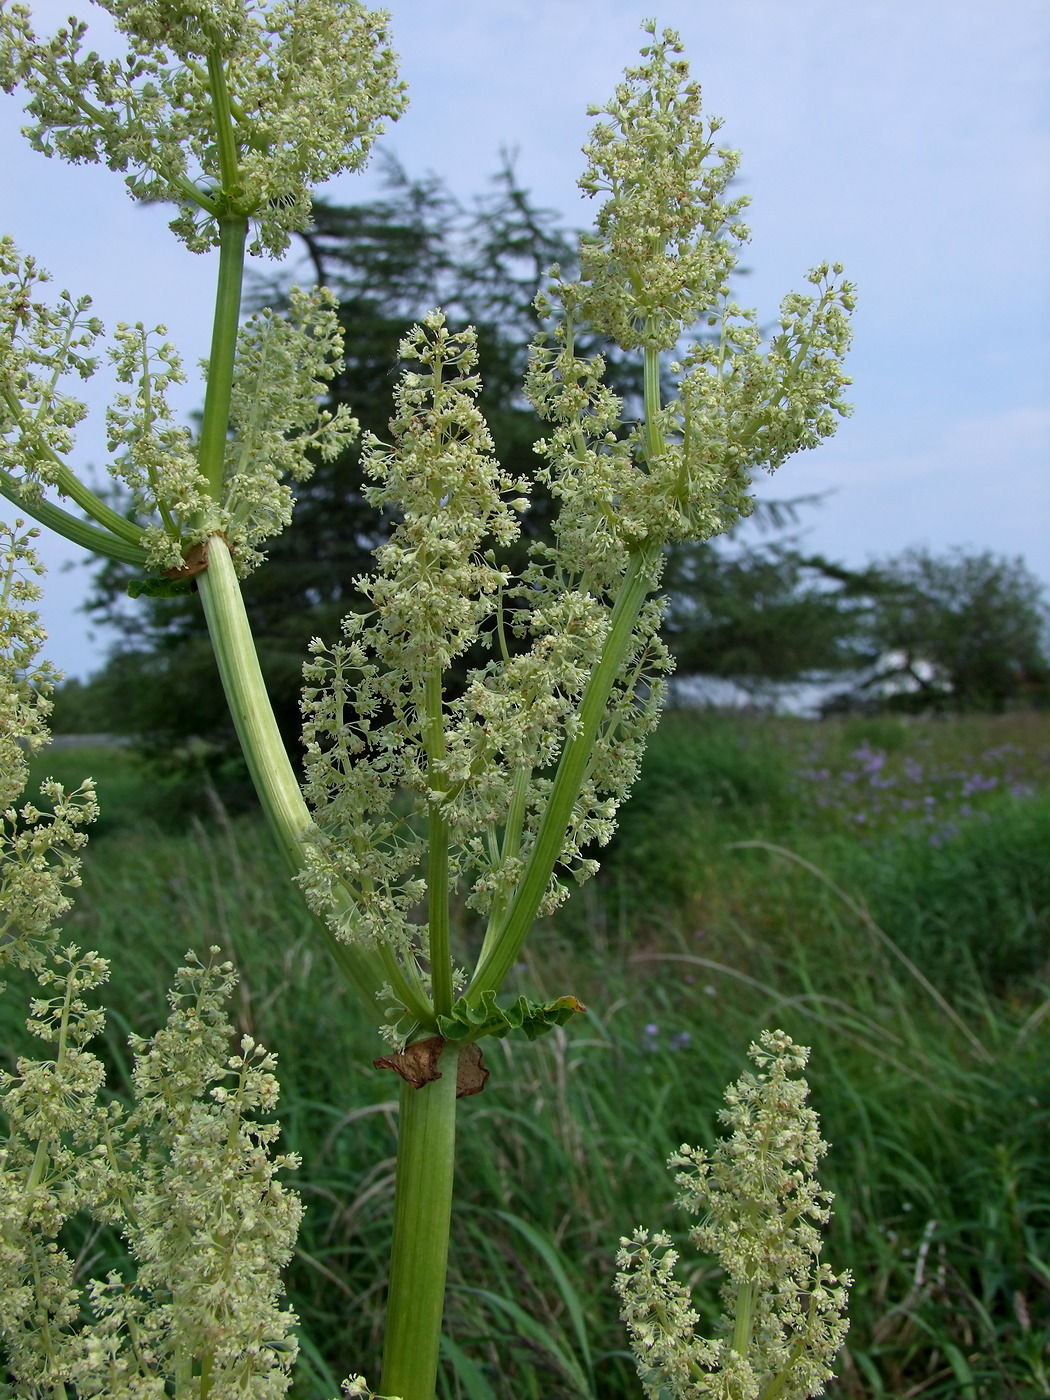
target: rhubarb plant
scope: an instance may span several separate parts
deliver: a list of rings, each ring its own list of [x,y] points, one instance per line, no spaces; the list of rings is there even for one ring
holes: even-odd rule
[[[298,883],[323,942],[383,1040],[375,1062],[401,1076],[397,1182],[381,1389],[404,1400],[434,1400],[453,1186],[457,1098],[484,1089],[484,1038],[521,1032],[534,1037],[584,1010],[571,992],[549,1003],[503,992],[531,929],[595,871],[662,705],[671,662],[661,639],[661,574],[668,545],[712,538],[751,512],[753,475],[830,436],[843,413],[852,290],[836,263],[811,270],[805,292],[787,295],[771,337],[734,298],[730,278],[748,232],[731,185],[738,159],[706,116],[676,35],[647,22],[642,54],[596,117],[580,187],[601,202],[574,278],[551,269],[524,391],[546,426],[536,473],[558,506],[552,534],[517,575],[509,563],[535,483],[502,469],[480,409],[476,337],[434,310],[405,337],[389,434],[364,443],[369,500],[394,523],[339,637],[315,640],[304,670],[305,784],[283,748],[263,682],[239,586],[293,515],[295,484],[358,431],[349,412],[320,406],[343,351],[336,309],[326,291],[292,290],[288,312],[240,316],[245,254],[279,256],[309,220],[312,185],[363,163],[378,132],[405,105],[383,15],[346,0],[100,0],[128,44],[124,60],[84,51],[86,27],[76,21],[40,40],[24,7],[0,0],[0,86],[28,93],[29,139],[45,155],[100,161],[124,175],[131,197],[173,205],[172,232],[192,251],[219,249],[215,310],[200,428],[177,423],[167,394],[185,370],[163,327],[119,326],[106,350],[122,387],[107,414],[111,474],[124,493],[120,512],[74,466],[75,430],[87,411],[68,383],[93,374],[104,333],[85,296],[46,297],[47,274],[5,238],[0,250],[0,489],[19,510],[96,553],[140,568],[136,592],[197,591],[244,754],[275,841],[275,868]],[[84,1048],[99,1022],[84,996],[104,981],[103,960],[67,947],[57,963],[33,952],[51,994],[34,1012],[33,1030],[58,1044],[57,1057],[8,1090],[13,1213],[2,1240],[19,1311],[7,1340],[18,1394],[223,1397],[282,1394],[294,1349],[275,1278],[293,1239],[297,1207],[274,1173],[291,1162],[272,1153],[273,1059],[252,1044],[223,1061],[228,966],[189,961],[178,977],[168,1027],[137,1047],[136,1105],[127,1113],[97,1106],[100,1070]],[[139,1283],[100,1283],[91,1293],[94,1323],[77,1323],[73,1282],[54,1242],[65,1211],[85,1208],[122,1222]],[[88,787],[76,798],[51,790],[52,816],[9,816],[11,849],[54,831],[75,846],[94,803]],[[627,406],[608,384],[603,356],[580,351],[600,338],[641,363],[642,402]],[[45,681],[18,662],[6,680],[11,714],[38,714]],[[212,1226],[191,1182],[220,1163],[227,1234]],[[175,1197],[191,1214],[161,1247],[156,1224]],[[49,1283],[30,1260],[28,1237],[59,1271]],[[50,931],[64,895],[41,896],[41,919]],[[267,1204],[252,1214],[242,1190],[248,1171]],[[73,868],[43,855],[50,880]]]

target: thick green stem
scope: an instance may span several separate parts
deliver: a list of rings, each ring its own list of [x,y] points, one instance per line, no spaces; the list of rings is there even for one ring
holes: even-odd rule
[[[563,749],[549,799],[540,824],[535,843],[503,927],[478,966],[468,996],[476,1002],[485,990],[498,990],[515,961],[540,908],[556,863],[562,854],[565,838],[612,690],[631,643],[632,633],[651,586],[652,554],[642,549],[632,555],[613,610],[610,630],[599,661],[588,682],[580,706],[578,727]]]
[[[649,545],[633,550],[613,611],[610,630],[599,661],[588,682],[581,701],[576,731],[563,748],[552,790],[531,855],[502,927],[493,937],[492,927],[487,930],[482,953],[467,997],[476,1002],[485,990],[498,990],[515,961],[540,908],[564,842],[612,690],[630,646],[634,628],[649,593],[656,546]],[[647,347],[644,352],[643,381],[646,456],[650,469],[664,448],[659,422],[661,404],[658,350]],[[572,325],[569,319],[566,327],[567,343],[571,350]]]
[[[176,1355],[175,1366],[175,1400],[187,1400],[193,1389],[193,1358],[181,1347]]]
[[[238,156],[230,96],[223,61],[220,55],[212,49],[207,56],[207,75],[211,101],[223,196],[226,201],[232,201],[239,192],[237,188],[238,176]]]
[[[524,767],[517,770],[514,782],[514,794],[505,824],[502,844],[498,849],[498,858],[504,861],[518,857],[531,779],[533,770]],[[494,945],[496,937],[503,925],[512,894],[512,887],[508,886],[500,890],[494,897],[481,949],[480,960],[484,959]]]
[[[755,1287],[753,1283],[747,1282],[738,1285],[735,1303],[733,1339],[731,1344],[734,1351],[743,1358],[747,1356],[751,1346],[755,1295]]]
[[[302,868],[305,839],[313,822],[291,766],[273,714],[228,546],[221,537],[213,537],[208,544],[207,569],[198,576],[198,585],[222,683],[249,770],[263,808],[289,871],[296,874]]]
[[[448,864],[449,860],[449,829],[447,820],[436,803],[431,803],[428,819],[428,865],[427,869],[428,901],[428,936],[432,994],[435,1015],[447,1015],[452,1011],[453,989],[450,937]]]
[[[129,543],[137,546],[142,534],[141,527],[120,515],[77,478],[75,474],[59,455],[46,445],[38,442],[30,447],[25,441],[30,429],[26,421],[29,416],[14,391],[5,390],[2,395],[15,425],[21,430],[23,450],[30,459],[45,459],[52,465],[54,483],[61,495],[71,497],[98,525]],[[16,478],[10,477],[10,482],[16,482]]]
[[[438,802],[431,800],[428,817],[428,937],[432,992],[435,1014],[448,1015],[451,1011],[453,996],[452,966],[450,944],[449,891],[449,833],[448,822]],[[443,697],[440,673],[433,673],[426,681],[427,724],[425,741],[431,770],[430,783],[435,792],[444,792],[444,780],[433,768],[446,755],[443,721]]]
[[[118,514],[79,480],[68,466],[60,463],[57,474],[57,486],[60,493],[71,498],[104,529],[133,546],[141,548],[142,527]]]
[[[645,424],[646,455],[650,469],[655,463],[656,458],[663,452],[665,445],[659,426],[657,416],[660,406],[660,368],[659,351],[650,347],[645,347],[644,354],[643,385]]]
[[[224,215],[220,220],[220,258],[208,375],[199,448],[199,464],[213,498],[221,499],[222,484],[239,320],[248,219],[239,215]]]
[[[444,1300],[454,1167],[457,1051],[449,1044],[439,1060],[442,1078],[416,1089],[405,1083],[401,1088],[393,1240],[382,1375],[382,1393],[406,1400],[434,1400]]]
[[[209,541],[208,568],[199,576],[198,585],[224,691],[250,773],[275,840],[288,871],[295,876],[303,868],[306,841],[312,827],[312,819],[289,760],[273,714],[228,547],[220,536]],[[358,992],[367,1011],[377,1023],[382,1020],[377,995],[388,977],[379,954],[338,940],[327,926],[318,920],[335,961]],[[402,987],[393,988],[400,996]]]

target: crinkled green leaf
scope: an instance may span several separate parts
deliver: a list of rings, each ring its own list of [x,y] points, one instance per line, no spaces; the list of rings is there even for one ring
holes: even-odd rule
[[[453,1041],[473,1041],[489,1035],[503,1038],[512,1031],[521,1029],[531,1041],[556,1025],[564,1025],[574,1014],[585,1013],[586,1009],[574,996],[563,996],[547,1003],[534,1002],[522,996],[509,1006],[502,1007],[497,1004],[495,991],[486,990],[477,1005],[470,1005],[465,998],[459,998],[453,1006],[451,1015],[438,1017],[439,1031],[445,1039]]]

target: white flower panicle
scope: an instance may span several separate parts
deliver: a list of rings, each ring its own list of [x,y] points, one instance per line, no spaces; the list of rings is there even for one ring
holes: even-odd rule
[[[401,342],[400,355],[419,370],[406,371],[397,392],[392,448],[371,439],[366,445],[365,470],[379,484],[368,491],[373,505],[397,511],[401,519],[379,552],[377,573],[357,582],[375,608],[368,619],[352,615],[344,624],[344,641],[328,651],[317,641],[306,674],[304,739],[307,747],[307,793],[317,809],[321,842],[302,879],[313,906],[331,916],[328,896],[335,882],[353,892],[356,936],[411,948],[420,932],[409,916],[426,889],[416,871],[425,847],[409,813],[394,815],[395,798],[403,790],[425,814],[432,800],[447,806],[468,775],[453,734],[446,734],[440,687],[443,670],[477,641],[485,624],[492,625],[508,577],[484,546],[510,543],[519,532],[513,507],[521,508],[523,484],[504,474],[491,454],[492,442],[477,404],[476,339],[472,330],[454,337],[436,312]]]
[[[111,477],[129,492],[136,525],[128,531],[147,551],[153,570],[180,572],[191,549],[219,532],[227,538],[242,577],[263,559],[257,546],[287,527],[295,501],[289,481],[303,481],[312,471],[311,453],[330,461],[357,435],[358,424],[344,405],[332,413],[318,407],[343,359],[342,333],[330,291],[292,288],[286,315],[265,309],[248,318],[239,330],[230,409],[230,429],[220,496],[214,497],[198,463],[198,445],[190,429],[178,423],[169,401],[171,386],[185,383],[184,363],[162,327],[118,325],[107,354],[119,383],[129,387],[117,393],[106,415]],[[85,405],[62,390],[68,376],[89,377],[97,367],[97,357],[88,354],[104,330],[98,319],[88,315],[90,299],[75,301],[64,291],[53,308],[34,294],[50,277],[4,236],[0,248],[0,382],[0,469],[29,506],[49,488],[77,498],[77,482],[65,460],[74,445],[74,430],[86,413]]]
[[[714,146],[721,119],[702,117],[700,87],[691,81],[678,34],[668,29],[657,39],[655,22],[643,25],[654,41],[640,50],[645,63],[628,69],[610,104],[590,112],[608,119],[597,122],[584,152],[590,163],[578,184],[587,195],[607,195],[596,220],[596,233],[580,240],[580,282],[559,287],[567,309],[624,348],[673,349],[684,330],[703,318],[725,298],[738,247],[750,232],[737,218],[748,202],[745,196],[726,202],[723,197],[739,163],[739,153]]]
[[[109,978],[106,960],[72,945],[56,950],[56,923],[70,907],[69,889],[79,884],[78,856],[98,807],[90,781],[70,795],[52,780],[42,785],[48,808],[15,805],[28,777],[26,755],[45,744],[53,671],[37,657],[44,635],[31,604],[39,597],[31,532],[20,522],[0,527],[0,961],[34,971],[42,992],[32,1002],[28,1029],[53,1050],[44,1059],[19,1058],[15,1075],[0,1073],[0,1113],[7,1131],[0,1139],[0,1345],[18,1396],[100,1396],[110,1400],[161,1400],[174,1377],[191,1374],[194,1362],[211,1377],[208,1400],[275,1400],[286,1392],[296,1351],[293,1314],[280,1308],[280,1271],[291,1255],[301,1211],[298,1199],[277,1181],[277,1173],[298,1163],[271,1150],[280,1128],[269,1119],[277,1099],[274,1058],[245,1037],[236,1056],[228,1055],[232,1028],[222,1006],[236,980],[229,963],[203,965],[190,953],[177,978],[168,1025],[149,1042],[134,1038],[136,1104],[131,1114],[103,1101],[105,1071],[88,1043],[102,1031],[105,1015],[86,998]],[[132,1284],[115,1275],[83,1285],[74,1260],[56,1242],[64,1225],[79,1213],[120,1230],[138,1267]]]
[[[36,150],[75,162],[101,162],[124,175],[132,198],[175,203],[180,210],[170,227],[195,252],[216,245],[223,215],[249,217],[256,231],[251,251],[281,255],[292,233],[305,227],[310,211],[310,187],[363,164],[386,116],[396,119],[406,102],[386,33],[387,14],[344,0],[162,0],[99,0],[127,41],[127,57],[105,61],[84,46],[88,26],[73,18],[49,40],[36,37],[27,7],[0,0],[0,86],[10,93],[19,84],[29,92],[27,135]]]
[[[327,462],[337,457],[358,436],[359,424],[344,404],[332,413],[317,406],[343,362],[343,338],[333,294],[325,287],[308,291],[292,286],[287,313],[279,315],[267,308],[250,317],[240,329],[231,404],[231,434],[224,471],[223,527],[242,575],[261,558],[255,546],[281,532],[291,521],[294,499],[288,480],[302,482],[312,474],[311,451]]]
[[[106,961],[71,944],[55,956],[52,965],[41,966],[38,980],[47,995],[32,1002],[29,1030],[57,1048],[53,1056],[39,1061],[19,1058],[16,1075],[0,1073],[0,1108],[9,1128],[0,1146],[0,1336],[13,1379],[21,1384],[16,1394],[53,1395],[79,1362],[79,1346],[74,1333],[81,1293],[74,1279],[74,1260],[55,1242],[61,1227],[94,1196],[99,1146],[108,1134],[111,1114],[97,1101],[105,1074],[101,1062],[84,1046],[101,1029],[101,1014],[87,1005],[83,994],[103,984],[108,974]]]
[[[243,1395],[265,1400],[285,1394],[296,1353],[293,1312],[280,1308],[281,1271],[291,1257],[302,1211],[298,1197],[279,1183],[277,1172],[299,1166],[294,1155],[272,1153],[280,1125],[259,1118],[271,1114],[277,1103],[276,1057],[244,1035],[237,1054],[228,1053],[233,1030],[223,1007],[237,979],[230,963],[216,963],[217,947],[206,967],[190,952],[176,976],[168,1022],[149,1042],[133,1037],[136,1106],[128,1121],[128,1132],[138,1136],[135,1174],[139,1179],[128,1236],[131,1253],[140,1263],[135,1287],[149,1298],[166,1331],[159,1352],[170,1361],[184,1355],[199,1358],[209,1369],[214,1400]]]
[[[802,1075],[809,1053],[780,1031],[764,1032],[749,1054],[759,1073],[746,1073],[724,1093],[727,1106],[718,1116],[731,1132],[711,1153],[684,1145],[668,1164],[677,1169],[678,1204],[702,1220],[689,1237],[698,1250],[717,1255],[727,1278],[721,1290],[725,1309],[717,1336],[709,1340],[695,1335],[698,1318],[687,1289],[674,1276],[678,1256],[667,1235],[640,1230],[621,1242],[616,1283],[642,1382],[653,1400],[671,1394],[677,1400],[803,1400],[822,1393],[848,1329],[845,1311],[850,1275],[835,1275],[819,1259],[821,1243],[818,1227],[829,1220],[831,1197],[816,1181],[817,1165],[828,1148],[820,1138],[816,1113],[806,1105],[808,1086]]]
[[[316,810],[317,836],[301,879],[309,900],[340,935],[427,956],[428,929],[418,921],[416,908],[427,894],[427,818],[436,810],[448,829],[448,879],[463,883],[468,904],[497,921],[525,866],[551,789],[549,770],[558,755],[609,630],[607,601],[561,577],[541,556],[522,582],[499,563],[499,552],[517,538],[525,484],[506,475],[491,456],[491,439],[476,403],[475,332],[452,335],[437,312],[405,338],[400,353],[411,365],[398,390],[391,448],[372,440],[365,451],[373,504],[397,513],[399,522],[377,554],[378,572],[357,582],[374,607],[370,615],[345,620],[343,642],[331,648],[314,643],[304,702],[308,797]],[[610,839],[615,810],[636,775],[642,735],[655,719],[666,656],[654,637],[656,612],[647,613],[612,700],[560,853],[560,870],[584,878],[596,865],[579,857],[584,844]],[[468,672],[465,689],[452,699],[443,694],[443,676],[452,662],[480,643],[491,659]],[[568,891],[555,879],[543,907],[552,910]],[[508,638],[521,643],[511,656]]]
[[[572,568],[597,554],[611,565],[634,547],[712,538],[752,511],[751,480],[756,469],[774,470],[790,453],[813,446],[833,432],[838,417],[848,412],[842,361],[849,344],[853,290],[838,265],[821,265],[808,275],[817,295],[789,295],[781,305],[781,327],[764,349],[755,311],[741,309],[729,296],[729,279],[748,231],[737,219],[745,201],[723,198],[738,161],[734,152],[713,150],[718,120],[704,121],[677,35],[667,30],[658,40],[652,23],[645,26],[655,41],[643,49],[644,64],[627,74],[586,149],[591,163],[580,184],[589,193],[606,192],[594,237],[581,240],[579,281],[556,281],[537,304],[554,325],[535,345],[525,391],[554,431],[541,446],[552,488],[568,507],[560,540]],[[645,351],[645,419],[631,433],[623,430],[621,404],[602,381],[604,362],[577,356],[574,341],[579,330],[597,331],[624,348]],[[706,333],[668,366],[676,388],[668,403],[661,402],[660,352],[677,350],[700,322]]]
[[[109,469],[111,476],[129,489],[136,517],[145,522],[140,542],[148,548],[151,565],[159,571],[182,568],[184,550],[205,536],[201,531],[218,527],[221,516],[208,493],[207,482],[199,470],[192,432],[176,422],[166,394],[171,385],[186,382],[181,358],[172,343],[158,340],[167,333],[164,325],[148,330],[140,323],[133,326],[118,324],[109,354],[119,382],[133,386],[130,392],[117,394],[106,415],[109,451],[115,455]]]
[[[361,580],[388,637],[380,660],[422,675],[442,671],[477,640],[483,623],[493,616],[495,599],[509,577],[481,553],[483,544],[506,546],[520,533],[516,514],[525,509],[527,484],[504,473],[492,454],[493,442],[475,399],[480,390],[475,332],[452,335],[440,312],[433,312],[400,343],[399,357],[422,370],[404,373],[395,394],[395,414],[390,424],[395,446],[389,449],[373,436],[366,443],[364,465],[367,475],[378,484],[366,492],[375,508],[396,511],[401,518],[388,541],[377,550],[377,577]]]
[[[736,158],[713,148],[717,123],[705,122],[675,35],[650,26],[643,67],[630,70],[589,145],[585,189],[606,192],[596,239],[581,246],[581,280],[556,282],[539,306],[556,324],[534,347],[525,392],[553,430],[538,449],[545,461],[540,474],[558,505],[551,543],[536,545],[522,578],[512,579],[498,556],[518,528],[499,494],[518,488],[500,478],[474,399],[473,341],[452,337],[436,315],[404,342],[401,353],[424,368],[407,374],[399,391],[393,448],[368,448],[373,503],[403,518],[378,555],[377,577],[359,582],[375,613],[346,620],[343,643],[329,651],[317,642],[307,676],[308,795],[317,811],[317,833],[302,878],[308,897],[341,936],[398,947],[410,958],[428,952],[428,931],[417,908],[428,894],[427,832],[439,818],[442,873],[488,921],[487,948],[508,921],[519,939],[525,917],[554,911],[567,892],[564,875],[586,878],[597,867],[583,847],[608,840],[661,702],[669,659],[657,636],[662,606],[654,599],[668,543],[710,538],[752,510],[751,474],[828,435],[841,411],[851,291],[828,266],[811,273],[815,295],[784,300],[781,329],[763,349],[755,317],[729,301],[728,282],[745,229],[737,220],[742,203],[724,199]],[[627,424],[622,401],[604,382],[605,361],[576,353],[577,329],[600,333],[644,355],[643,420]],[[677,347],[698,316],[715,328],[714,336],[682,351],[672,401],[662,403],[659,352]],[[452,662],[482,641],[493,657],[469,673],[461,695],[446,701],[441,678]]]
[[[0,1336],[17,1395],[99,1396],[111,1400],[162,1400],[172,1381],[195,1375],[207,1400],[277,1400],[286,1393],[296,1352],[293,1313],[280,1307],[280,1271],[290,1258],[301,1212],[299,1200],[276,1180],[278,1171],[297,1166],[296,1159],[271,1152],[279,1127],[267,1118],[277,1102],[274,1057],[245,1036],[236,1055],[228,1054],[232,1029],[223,1007],[236,978],[229,963],[202,964],[191,952],[177,976],[168,1024],[150,1041],[133,1038],[135,1105],[131,1112],[99,1102],[105,1068],[86,1046],[104,1025],[104,1013],[88,1006],[83,994],[106,982],[106,961],[70,946],[39,974],[47,996],[34,1002],[30,1030],[57,1049],[51,1059],[18,1061],[16,1076],[0,1076],[0,1106],[10,1128],[0,1154]],[[136,1268],[130,1281],[116,1273],[84,1283],[56,1238],[65,1223],[79,1213],[120,1230]]]
[[[242,577],[263,560],[256,546],[282,531],[290,521],[294,500],[287,478],[302,482],[312,473],[311,450],[330,461],[357,435],[358,423],[343,405],[333,414],[317,405],[342,361],[343,343],[333,297],[327,289],[291,289],[289,312],[281,317],[268,308],[253,315],[240,327],[230,409],[231,435],[227,444],[221,497],[214,500],[197,462],[196,445],[188,429],[175,424],[165,396],[170,384],[184,382],[181,360],[171,343],[154,344],[166,329],[118,326],[111,356],[120,381],[134,385],[133,393],[119,395],[107,415],[110,451],[118,455],[109,470],[115,479],[130,487],[137,517],[148,521],[142,536],[155,569],[179,571],[190,548],[221,532],[226,537]]]
[[[70,794],[50,778],[40,786],[43,807],[30,803],[15,807],[29,779],[27,755],[38,751],[48,740],[47,718],[51,709],[49,695],[58,674],[38,657],[45,635],[32,605],[42,592],[34,579],[44,572],[30,545],[38,530],[24,530],[24,521],[17,520],[13,529],[0,522],[0,970],[9,962],[24,967],[40,967],[43,948],[55,938],[54,927],[70,906],[69,890],[79,885],[79,851],[88,839],[84,828],[96,818],[98,809],[91,780]]]
[[[102,330],[101,321],[89,315],[90,298],[74,299],[67,290],[60,293],[54,308],[36,297],[37,288],[52,279],[31,257],[21,257],[10,235],[0,235],[0,349],[0,470],[17,477],[29,500],[38,499],[45,485],[60,485],[63,460],[74,444],[76,427],[87,414],[87,405],[63,392],[59,385],[71,374],[87,380],[97,367],[97,358],[89,353]]]
[[[47,721],[53,705],[49,697],[58,675],[49,663],[38,658],[46,635],[32,606],[43,594],[35,580],[45,572],[32,547],[32,541],[40,534],[36,528],[25,529],[25,521],[17,519],[13,528],[0,522],[0,807],[6,808],[15,801],[23,789],[29,772],[24,753],[35,753],[47,743],[49,735]]]

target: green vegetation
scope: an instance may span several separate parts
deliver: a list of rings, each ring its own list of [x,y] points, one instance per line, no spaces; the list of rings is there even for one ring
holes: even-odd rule
[[[844,414],[853,290],[838,262],[813,267],[770,333],[730,295],[747,199],[728,197],[740,157],[721,144],[674,34],[646,20],[641,57],[596,116],[579,188],[603,201],[571,271],[553,266],[530,309],[545,231],[515,204],[495,244],[525,221],[524,274],[493,266],[483,237],[470,254],[492,272],[479,333],[430,308],[399,342],[393,418],[340,476],[361,427],[339,392],[345,335],[330,285],[241,317],[245,253],[281,254],[302,233],[321,272],[324,236],[310,226],[313,184],[363,165],[374,137],[405,105],[383,14],[344,0],[101,0],[128,44],[123,60],[82,54],[83,24],[38,41],[25,8],[0,3],[0,88],[24,88],[37,150],[123,172],[133,198],[176,205],[171,231],[193,252],[218,249],[215,312],[200,429],[177,425],[167,395],[186,373],[163,328],[118,324],[105,351],[120,387],[106,414],[112,500],[80,480],[70,453],[86,406],[65,388],[95,372],[104,331],[86,296],[43,293],[48,273],[0,237],[0,490],[20,513],[0,534],[0,950],[47,1058],[20,1055],[16,1013],[2,1013],[14,1071],[1,1076],[0,1320],[11,1396],[209,1400],[329,1399],[350,1361],[374,1369],[390,1397],[606,1395],[638,1389],[611,1318],[610,1258],[639,1377],[649,1400],[802,1400],[821,1392],[844,1336],[847,1276],[818,1261],[828,1199],[815,1174],[825,1148],[801,1073],[812,1041],[843,1200],[836,1241],[859,1275],[859,1322],[839,1388],[982,1397],[1043,1386],[1042,1205],[1031,1119],[1041,1103],[1043,826],[1035,750],[1001,736],[971,754],[899,728],[742,727],[678,715],[654,756],[600,881],[563,916],[570,891],[595,875],[666,698],[666,563],[685,546],[686,618],[730,646],[722,676],[788,680],[849,666],[858,653],[836,634],[836,583],[850,620],[879,614],[858,576],[772,550],[709,606],[710,544],[753,513],[752,478],[829,437]],[[114,805],[69,929],[78,943],[57,947],[97,794],[43,781],[43,811],[20,797],[48,730],[53,672],[39,657],[37,564],[24,514],[104,558],[136,597],[174,601],[145,653],[119,656],[100,690],[70,692],[84,716],[126,713],[170,765],[161,782],[114,754],[101,781]],[[959,575],[921,564],[890,583],[903,621],[868,659],[902,648],[905,680],[949,703],[1004,710],[1042,687],[1040,591],[986,559]],[[258,604],[283,688],[262,669],[242,591],[320,460],[334,469],[312,504],[376,566],[326,592],[327,554],[291,549]],[[246,771],[276,847],[218,796],[238,767],[178,647],[205,656],[202,618]],[[688,1239],[712,1259],[674,1282],[672,1234],[635,1225],[670,1213],[660,1158],[716,1119],[732,1132],[717,1149],[677,1147],[679,1201],[701,1217]],[[495,403],[514,450],[499,458],[480,401],[479,345],[515,377],[526,363],[506,317],[534,332],[522,386]],[[952,635],[910,650],[917,590],[933,580]],[[311,609],[329,617],[302,670],[306,786],[299,784],[298,636]],[[365,362],[412,302],[361,305]],[[166,728],[133,716],[143,676],[165,692]],[[631,393],[595,347],[605,341],[634,366]],[[299,1166],[311,1220],[297,1247],[301,1195],[277,1178]],[[347,529],[363,499],[390,528]],[[286,1109],[278,1123],[275,1061],[257,1035],[282,1054]],[[1024,622],[998,652],[1002,606]],[[373,1394],[359,1373],[341,1385],[348,1400]],[[112,1015],[94,1003],[114,965]],[[280,1304],[292,1252],[295,1313]],[[449,1242],[457,1159],[465,1185]],[[969,654],[976,620],[989,658]]]
[[[590,1012],[537,1042],[486,1040],[487,1090],[463,1102],[446,1337],[440,1394],[467,1399],[637,1395],[613,1291],[615,1240],[643,1222],[683,1240],[689,1220],[672,1209],[663,1159],[684,1141],[712,1143],[722,1087],[742,1070],[745,1045],[773,1024],[811,1047],[815,1105],[831,1148],[821,1178],[837,1195],[827,1257],[855,1272],[851,1330],[832,1396],[1012,1400],[1050,1394],[1044,1359],[1050,1332],[1050,1188],[1046,1149],[1050,1079],[1045,963],[1050,919],[1048,721],[1029,715],[943,720],[766,721],[673,711],[657,733],[603,869],[529,945],[510,985],[550,999],[572,990]],[[374,1043],[346,988],[334,980],[294,888],[271,869],[257,818],[187,822],[181,830],[148,828],[126,752],[47,753],[37,770],[95,771],[110,829],[87,850],[85,885],[67,925],[69,936],[113,959],[106,1052],[112,1092],[128,1094],[127,1033],[159,1024],[168,978],[187,948],[218,943],[244,972],[231,1007],[236,1026],[278,1051],[284,1147],[304,1156],[297,1183],[307,1208],[289,1288],[303,1323],[296,1397],[329,1400],[350,1355],[367,1371],[377,1367],[392,1202],[397,1080],[369,1064]],[[703,1317],[718,1313],[715,1269],[691,1278]],[[84,1267],[114,1245],[100,1235],[81,1243]],[[2,1041],[17,1041],[13,996],[6,997]],[[821,872],[768,849],[777,845]]]

